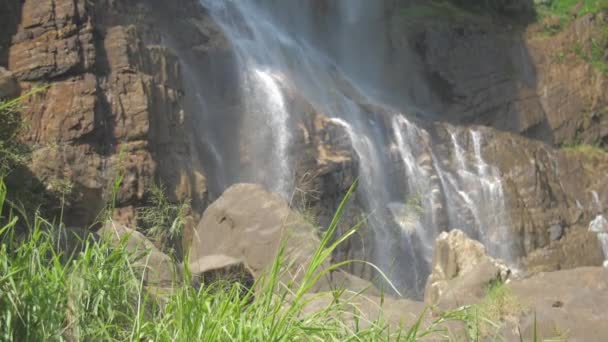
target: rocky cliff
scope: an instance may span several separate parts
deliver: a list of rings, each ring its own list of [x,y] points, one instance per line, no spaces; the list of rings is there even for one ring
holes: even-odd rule
[[[120,175],[122,183],[118,194],[116,216],[125,223],[135,225],[135,208],[146,201],[148,185],[159,182],[166,186],[171,199],[175,201],[192,200],[194,209],[199,212],[207,205],[206,182],[191,111],[186,107],[184,82],[180,63],[176,55],[164,42],[174,36],[180,38],[179,46],[210,47],[219,36],[205,26],[211,25],[203,9],[193,0],[176,3],[117,1],[3,1],[2,6],[2,30],[0,63],[9,70],[18,82],[23,93],[41,84],[48,84],[46,90],[26,99],[22,111],[22,119],[28,124],[21,139],[32,147],[31,175],[19,175],[23,182],[41,182],[46,192],[64,191],[58,186],[68,184],[66,219],[70,225],[86,225],[92,223],[108,200],[108,188]],[[167,26],[167,15],[183,18],[183,24]]]
[[[191,200],[196,218],[222,190],[207,181],[236,172],[234,168],[250,163],[247,159],[220,169],[209,164],[214,152],[205,144],[204,127],[226,140],[225,148],[241,150],[245,147],[231,144],[241,119],[227,108],[222,126],[200,121],[200,112],[208,109],[195,96],[201,92],[212,92],[227,103],[224,108],[236,107],[232,48],[208,13],[196,0],[164,1],[7,0],[0,4],[0,66],[5,67],[24,93],[40,84],[49,84],[44,91],[27,98],[21,112],[27,127],[21,139],[33,149],[28,171],[15,175],[20,183],[50,194],[66,194],[66,222],[73,227],[92,224],[109,199],[111,186],[119,176],[121,180],[114,217],[128,226],[136,226],[136,208],[146,203],[150,184],[164,183],[172,201]],[[423,85],[402,96],[436,115],[423,124],[438,143],[433,149],[446,156],[446,164],[454,163],[455,152],[450,144],[451,127],[477,125],[484,135],[483,158],[497,167],[503,180],[517,255],[533,271],[600,265],[604,258],[595,234],[587,231],[589,222],[608,210],[608,123],[605,73],[571,49],[580,43],[581,52],[605,29],[607,16],[601,13],[576,18],[556,34],[545,34],[548,22],[529,19],[513,20],[508,17],[530,12],[532,7],[509,8],[489,21],[480,13],[463,11],[454,15],[424,10],[408,1],[388,1],[384,24],[389,27],[386,78],[397,94],[408,80],[425,80]],[[323,225],[329,220],[344,193],[359,175],[359,161],[344,128],[294,93],[287,105],[303,115],[298,117],[296,135],[290,154],[297,160],[296,177],[298,190],[293,201]],[[363,253],[365,241],[353,239],[340,258],[352,257]],[[347,225],[357,221],[363,210],[356,205],[348,208]],[[221,80],[216,86],[201,87],[193,77]],[[461,144],[467,152],[476,149],[469,137]],[[325,1],[318,1],[320,14],[330,7]],[[395,172],[405,167],[398,162],[394,163]]]

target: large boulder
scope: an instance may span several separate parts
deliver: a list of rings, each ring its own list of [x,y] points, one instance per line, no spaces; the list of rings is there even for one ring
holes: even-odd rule
[[[511,272],[506,265],[488,255],[485,248],[480,242],[470,239],[461,230],[454,230],[448,233],[444,232],[436,240],[432,266],[432,273],[428,279],[424,295],[426,304],[435,305],[444,309],[458,307],[462,305],[476,303],[485,295],[489,286],[495,282],[503,282],[507,280]]]
[[[190,254],[190,268],[196,270],[208,268],[209,266],[202,267],[201,261],[208,261],[210,256],[222,255],[244,262],[257,279],[273,264],[282,243],[285,243],[285,260],[293,265],[289,270],[293,278],[302,274],[309,260],[320,243],[315,228],[300,215],[290,209],[289,205],[280,195],[268,192],[259,185],[249,184],[237,184],[226,190],[223,195],[206,210],[192,238]]]

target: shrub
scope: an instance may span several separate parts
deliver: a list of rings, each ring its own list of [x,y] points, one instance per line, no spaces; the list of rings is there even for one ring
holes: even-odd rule
[[[190,210],[190,206],[189,202],[177,203],[171,203],[165,195],[165,188],[161,185],[152,184],[148,191],[149,198],[148,205],[143,207],[138,210],[138,220],[142,228],[151,239],[164,251],[174,256],[181,252],[181,246],[186,216]]]

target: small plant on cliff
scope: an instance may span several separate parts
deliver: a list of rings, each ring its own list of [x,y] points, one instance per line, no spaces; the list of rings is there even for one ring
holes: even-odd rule
[[[24,123],[19,112],[23,102],[27,98],[33,96],[46,90],[49,86],[39,86],[26,93],[21,96],[11,100],[4,101],[0,101],[0,176],[4,177],[16,167],[24,164],[27,160],[29,149],[19,141],[19,135],[24,127]]]
[[[23,164],[26,159],[26,149],[18,141],[18,136],[22,126],[21,119],[18,111],[18,107],[21,99],[16,99],[6,102],[0,102],[0,176],[5,176],[17,165]]]
[[[153,241],[162,249],[170,254],[175,256],[177,252],[176,248],[180,248],[186,221],[186,217],[190,210],[190,206],[189,202],[173,203],[166,197],[166,188],[162,185],[152,184],[148,190],[148,205],[143,207],[138,210],[138,219],[140,226]]]

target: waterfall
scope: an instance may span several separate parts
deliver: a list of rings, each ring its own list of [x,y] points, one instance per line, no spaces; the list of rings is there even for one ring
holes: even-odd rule
[[[598,215],[594,220],[590,222],[589,227],[589,231],[596,233],[603,252],[605,258],[604,267],[608,269],[608,220],[602,215]]]
[[[388,100],[400,97],[397,90],[390,88],[383,80],[386,46],[382,16],[385,8],[382,1],[358,0],[338,0],[328,3],[321,11],[313,0],[199,0],[222,29],[233,48],[238,63],[240,108],[239,147],[239,156],[221,156],[228,160],[238,159],[242,164],[235,181],[250,181],[262,184],[288,198],[294,186],[294,161],[291,155],[296,116],[289,104],[289,98],[295,93],[345,131],[358,158],[359,187],[357,198],[365,212],[370,230],[371,251],[366,252],[366,258],[384,271],[400,291],[419,297],[428,277],[434,241],[440,232],[458,227],[485,244],[491,253],[509,259],[509,222],[499,172],[483,159],[483,134],[479,130],[448,128],[448,140],[444,141],[407,115],[409,108]],[[221,120],[222,113],[216,113],[217,117],[209,122]]]
[[[458,227],[482,242],[494,256],[510,261],[514,261],[511,245],[514,241],[510,233],[510,218],[507,211],[502,181],[497,169],[487,164],[482,155],[482,135],[480,131],[472,130],[465,130],[461,132],[451,129],[450,134],[454,157],[457,165],[453,173],[444,176],[448,181],[446,195],[449,210],[450,226],[454,228]],[[462,145],[461,140],[468,139],[474,147],[468,152]],[[472,154],[473,158],[466,158]]]

